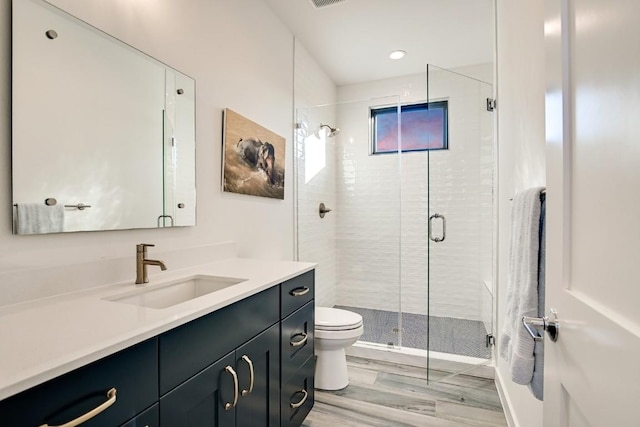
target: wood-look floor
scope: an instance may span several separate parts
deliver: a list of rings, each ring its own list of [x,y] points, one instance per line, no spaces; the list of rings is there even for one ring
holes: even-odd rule
[[[426,369],[348,356],[348,364],[350,383],[348,387],[342,390],[332,392],[316,390],[314,408],[303,423],[303,427],[319,427],[404,426],[437,427],[472,426],[508,426],[493,380],[467,375],[452,375],[448,372],[431,370],[430,385],[426,381]]]

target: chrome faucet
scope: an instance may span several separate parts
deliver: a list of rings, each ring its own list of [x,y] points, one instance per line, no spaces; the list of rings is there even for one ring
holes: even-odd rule
[[[153,247],[156,245],[150,244],[137,244],[136,247],[136,284],[143,284],[149,282],[147,271],[147,265],[155,265],[160,267],[162,271],[167,269],[166,265],[161,260],[155,260],[147,259],[147,247]]]

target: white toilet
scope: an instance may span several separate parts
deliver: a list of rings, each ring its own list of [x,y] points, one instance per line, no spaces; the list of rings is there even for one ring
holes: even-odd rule
[[[363,333],[363,320],[361,315],[350,311],[340,309],[323,307],[315,307],[315,353],[317,357],[315,372],[315,388],[326,390],[338,390],[346,387],[349,382],[346,361],[345,348],[355,343]]]

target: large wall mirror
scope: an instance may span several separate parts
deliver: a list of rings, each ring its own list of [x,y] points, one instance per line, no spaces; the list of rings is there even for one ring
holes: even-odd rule
[[[195,81],[179,72],[41,0],[13,0],[12,97],[12,170],[14,233],[20,234],[148,228],[195,225]]]

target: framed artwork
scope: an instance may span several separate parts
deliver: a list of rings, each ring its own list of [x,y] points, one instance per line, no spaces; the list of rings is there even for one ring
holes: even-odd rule
[[[284,195],[285,158],[286,139],[235,112],[225,108],[223,122],[223,174],[222,181],[223,191],[248,195],[272,198],[283,200]]]

